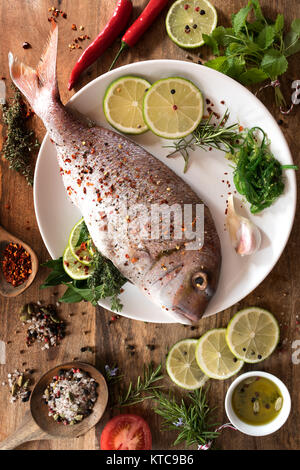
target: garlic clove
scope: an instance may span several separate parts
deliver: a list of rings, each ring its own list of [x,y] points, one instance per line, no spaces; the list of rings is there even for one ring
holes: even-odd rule
[[[236,251],[240,256],[250,255],[255,253],[259,248],[261,244],[261,234],[257,226],[251,221],[248,218],[238,215],[235,210],[233,196],[231,195],[228,199],[227,215],[226,220],[226,225],[232,244]]]

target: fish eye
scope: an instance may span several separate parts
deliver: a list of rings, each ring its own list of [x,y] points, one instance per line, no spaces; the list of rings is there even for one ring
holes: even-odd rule
[[[195,273],[193,277],[193,286],[200,290],[204,290],[206,289],[208,284],[207,275],[205,272],[197,272],[199,273]]]

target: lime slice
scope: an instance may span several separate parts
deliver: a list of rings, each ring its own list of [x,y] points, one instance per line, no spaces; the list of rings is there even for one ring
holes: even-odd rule
[[[217,13],[213,5],[208,0],[177,0],[171,7],[168,12],[166,19],[166,26],[167,32],[171,40],[179,46],[185,48],[196,48],[204,44],[202,33],[209,34],[215,29],[217,22]]]
[[[84,241],[85,242],[80,243],[80,236],[83,229],[84,231],[84,219],[82,218],[76,224],[71,231],[69,238],[69,244],[70,250],[74,258],[75,258],[81,263],[85,265],[89,265],[92,263],[93,259],[92,255],[89,249],[88,240]]]
[[[73,279],[78,280],[82,280],[86,279],[93,273],[93,269],[94,269],[92,265],[85,265],[80,262],[75,258],[73,256],[69,246],[67,246],[63,255],[63,266],[67,274]]]
[[[220,380],[226,379],[236,374],[242,368],[244,363],[242,360],[238,360],[231,352],[226,342],[226,328],[221,328],[219,329],[212,329],[207,332],[198,340],[198,344],[196,350],[196,359],[198,364],[201,369],[208,377]]]
[[[190,81],[179,77],[171,77],[157,81],[153,84],[146,94],[144,99],[143,110],[144,119],[151,131],[161,137],[173,139],[181,138],[186,136],[193,132],[199,124],[203,115],[203,99],[201,91]]]
[[[166,363],[166,369],[172,381],[180,387],[190,390],[197,389],[204,385],[204,384],[208,379],[198,367],[195,357],[195,352],[198,340],[194,339],[187,339],[180,341],[173,346],[168,355]]]
[[[148,81],[142,78],[133,76],[124,76],[111,83],[107,89],[104,97],[103,106],[104,113],[107,120],[111,125],[121,132],[131,134],[140,134],[148,130],[148,128],[144,121],[142,111],[142,104],[145,93],[151,85]]]
[[[242,310],[235,315],[230,321],[227,328],[226,338],[229,348],[236,357],[243,360],[248,363],[257,363],[267,358],[274,350],[279,340],[280,330],[276,319],[271,313],[263,309],[255,307],[251,307]]]

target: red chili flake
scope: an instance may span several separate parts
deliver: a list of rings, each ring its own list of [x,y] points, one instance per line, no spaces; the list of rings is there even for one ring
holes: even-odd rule
[[[177,105],[173,105],[173,109],[175,112],[178,108]]]
[[[219,102],[223,105],[225,104],[225,101],[223,100]]]
[[[201,11],[200,10],[200,7],[196,7],[195,10],[197,12]]]
[[[71,163],[71,159],[67,158],[65,161],[65,163]]]
[[[32,267],[31,256],[25,249],[22,245],[10,242],[6,247],[3,253],[2,268],[3,274],[7,282],[13,285],[14,288],[24,283],[32,272]]]
[[[239,130],[241,133],[244,129],[244,127],[243,126],[239,126]]]
[[[85,187],[83,188],[83,192],[85,195],[87,191]]]
[[[187,4],[186,5],[185,3],[184,8],[186,11],[189,7],[189,5]]]
[[[76,24],[72,24],[71,29],[75,31],[77,30],[77,28]]]

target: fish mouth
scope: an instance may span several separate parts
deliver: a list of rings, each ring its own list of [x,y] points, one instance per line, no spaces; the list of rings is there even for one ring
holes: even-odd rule
[[[200,315],[184,309],[184,308],[177,306],[173,306],[173,308],[172,309],[186,321],[187,319],[191,325],[191,323],[197,323],[201,318],[204,312]]]

